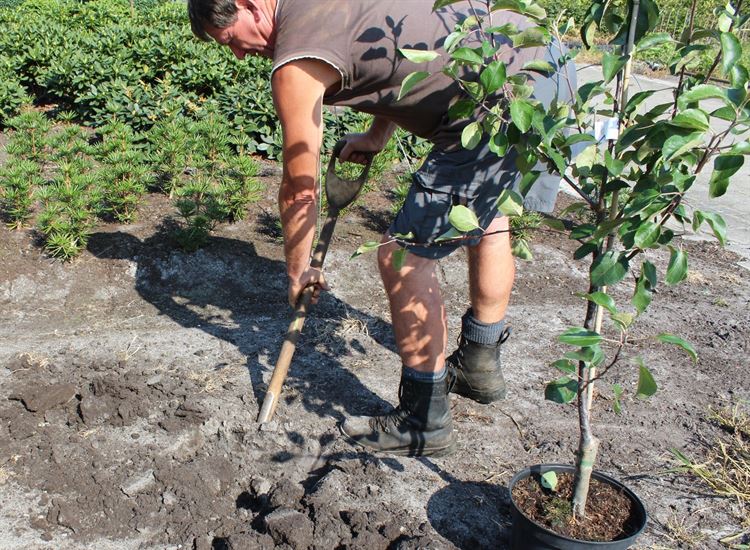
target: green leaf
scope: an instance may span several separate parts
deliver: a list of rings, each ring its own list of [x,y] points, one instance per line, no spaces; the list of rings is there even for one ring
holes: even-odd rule
[[[599,151],[597,144],[592,144],[579,153],[574,160],[575,166],[582,175],[588,175],[596,160]]]
[[[694,132],[685,136],[679,135],[671,135],[663,144],[662,153],[666,162],[679,157],[696,147],[703,145],[705,140],[703,132]]]
[[[457,49],[451,54],[451,58],[459,62],[471,64],[481,64],[483,61],[482,57],[477,53],[474,49],[466,47],[462,47]]]
[[[463,236],[463,233],[459,231],[455,228],[451,227],[444,233],[435,239],[436,242],[456,239]]]
[[[586,242],[579,247],[574,253],[574,259],[579,260],[585,258],[587,255],[592,254],[598,250],[598,245],[594,242]]]
[[[641,314],[647,309],[651,302],[653,294],[652,287],[649,282],[647,277],[642,273],[637,280],[633,296],[631,302],[636,309],[639,316]]]
[[[649,34],[640,40],[636,46],[637,51],[641,52],[651,48],[675,41],[669,33],[664,32],[662,33],[655,33]]]
[[[519,194],[512,190],[508,189],[504,189],[498,198],[497,203],[500,212],[509,217],[515,216],[519,216],[523,214],[523,199]]]
[[[493,93],[502,87],[506,80],[506,66],[504,62],[497,60],[490,63],[481,73],[480,80],[487,94],[491,94]]]
[[[561,220],[557,218],[546,217],[543,218],[541,223],[546,226],[557,231],[565,231],[566,229],[565,223]]]
[[[487,28],[485,32],[491,34],[499,34],[508,37],[519,32],[518,28],[515,24],[511,23],[503,23],[505,24],[492,26]]]
[[[537,19],[542,19],[546,17],[546,11],[538,4],[524,0],[495,0],[491,8],[492,11],[503,10],[508,10]]]
[[[552,363],[551,366],[567,374],[571,374],[575,375],[577,370],[575,366],[572,361],[564,359],[560,359]]]
[[[451,225],[461,232],[468,232],[480,228],[477,216],[474,212],[465,206],[461,205],[456,205],[451,208],[449,215],[449,221]]]
[[[568,147],[575,144],[583,142],[596,142],[596,138],[590,134],[578,134],[576,133],[566,138],[562,145],[564,147]]]
[[[625,162],[612,156],[608,149],[605,152],[605,164],[608,171],[612,176],[616,177],[620,175],[624,169],[625,166]]]
[[[700,211],[695,211],[693,221],[693,230],[696,231],[702,224],[705,220],[709,224],[715,236],[722,246],[726,246],[726,236],[727,228],[726,223],[722,216],[717,213],[713,213]]]
[[[472,116],[476,108],[476,105],[474,101],[467,99],[457,100],[449,109],[448,113],[450,120],[458,120]]]
[[[628,56],[621,56],[609,53],[605,53],[602,59],[602,68],[605,84],[609,83],[625,65],[628,59]]]
[[[404,264],[408,251],[406,248],[399,248],[392,253],[393,262],[393,266],[396,271],[400,271]]]
[[[603,292],[598,291],[596,292],[584,295],[584,297],[599,306],[605,308],[608,312],[612,313],[616,313],[617,309],[614,300],[610,295]]]
[[[660,333],[656,338],[661,342],[676,345],[686,351],[690,356],[694,362],[698,362],[698,357],[696,352],[694,348],[690,343],[679,337],[675,335],[667,333]]]
[[[741,107],[745,105],[745,101],[747,97],[747,92],[743,86],[739,88],[730,87],[726,91],[726,95],[728,100],[737,108]]]
[[[618,415],[622,414],[621,399],[623,392],[623,388],[618,384],[612,384],[613,398],[613,406],[614,412]]]
[[[651,373],[641,361],[639,368],[639,379],[636,393],[636,397],[641,398],[645,398],[653,396],[657,390],[657,385]]]
[[[578,385],[576,381],[568,376],[564,376],[547,384],[545,391],[545,399],[562,404],[568,403],[577,397]]]
[[[551,470],[546,472],[540,476],[541,485],[545,488],[549,490],[554,492],[558,484],[558,479],[555,471]]]
[[[369,252],[378,248],[381,243],[373,241],[369,241],[364,243],[365,244],[360,245],[350,258],[353,259],[365,253]]]
[[[581,28],[581,35],[582,41],[586,49],[590,49],[593,44],[596,33],[597,27],[596,21],[592,19],[588,20],[585,20],[583,25]]]
[[[641,272],[648,282],[652,289],[657,286],[657,273],[656,268],[654,264],[648,261],[644,261],[642,265]]]
[[[657,242],[658,239],[661,232],[661,226],[655,223],[648,221],[641,223],[635,233],[635,246],[641,249],[647,249]]]
[[[513,256],[526,261],[532,260],[533,256],[526,240],[519,238],[515,238],[512,240],[511,251]]]
[[[540,175],[540,172],[532,170],[532,171],[525,173],[520,182],[518,188],[522,195],[525,197]]]
[[[744,164],[744,156],[727,154],[717,156],[714,161],[714,169],[709,182],[709,197],[714,198],[724,195],[729,184],[729,178],[735,174]]]
[[[750,78],[750,74],[745,66],[739,63],[738,63],[733,66],[731,70],[730,75],[731,82],[733,87],[740,88],[744,88]]]
[[[705,131],[710,127],[709,123],[708,116],[705,112],[699,109],[686,109],[680,113],[673,119],[669,121],[671,125],[684,128]]]
[[[666,275],[665,282],[669,285],[674,285],[684,280],[687,276],[688,265],[687,254],[683,251],[672,246],[669,246],[671,253]]]
[[[413,72],[406,76],[402,82],[401,88],[398,96],[397,101],[406,95],[415,85],[429,76],[430,76],[430,73],[425,71],[416,71],[418,72]]]
[[[597,286],[612,285],[622,280],[627,274],[629,266],[628,261],[626,256],[616,251],[609,251],[599,256],[592,264],[590,274],[592,284]]]
[[[589,366],[596,366],[604,360],[604,355],[600,345],[596,345],[594,346],[589,346],[580,348],[577,350],[565,353],[563,358],[573,361],[586,363]]]
[[[455,48],[462,40],[468,36],[468,32],[458,31],[454,31],[447,36],[443,44],[443,48],[444,48],[446,52],[451,53]]]
[[[681,95],[678,100],[678,108],[682,110],[686,109],[692,103],[711,98],[722,99],[726,99],[726,93],[716,85],[702,84],[694,87]]]
[[[545,76],[549,76],[553,75],[556,71],[555,67],[549,62],[544,60],[535,60],[524,63],[522,70],[534,72],[541,74]]]
[[[732,16],[735,15],[735,11],[730,1],[719,15],[717,26],[720,31],[724,33],[728,32],[731,28],[733,21]]]
[[[600,343],[602,339],[602,336],[596,332],[590,331],[581,327],[572,327],[567,330],[557,338],[563,343],[568,344],[573,346],[582,347],[592,346]]]
[[[452,4],[457,3],[463,0],[435,0],[434,4],[433,5],[433,10],[435,11]]]
[[[520,33],[515,34],[510,37],[512,39],[514,48],[523,48],[543,46],[550,42],[550,36],[548,31],[542,27],[531,27],[521,31]]]
[[[415,238],[415,234],[411,231],[407,233],[393,233],[392,236],[398,239],[403,240],[414,240]]]
[[[399,48],[399,52],[408,60],[415,63],[424,63],[432,61],[441,55],[436,51],[430,50],[419,50],[415,49]]]
[[[750,155],[750,141],[739,142],[734,144],[732,148],[729,150],[728,154],[733,155]]]
[[[622,330],[626,330],[632,325],[634,318],[632,314],[625,312],[619,312],[610,316],[611,318]]]
[[[530,128],[532,123],[534,111],[534,106],[528,101],[524,99],[518,99],[511,101],[510,106],[511,119],[521,133],[526,133]]]
[[[461,137],[461,142],[463,147],[470,150],[475,148],[481,140],[482,136],[482,128],[480,122],[472,122],[463,129]]]
[[[624,110],[624,112],[628,115],[632,114],[641,103],[650,97],[656,92],[653,90],[649,90],[635,93],[628,101]]]
[[[720,40],[721,41],[722,55],[722,70],[725,75],[729,73],[732,68],[740,59],[742,55],[742,46],[738,38],[730,32],[722,32]]]
[[[498,132],[491,137],[488,144],[490,151],[499,156],[503,156],[506,154],[508,146],[509,145],[507,136],[503,133]]]

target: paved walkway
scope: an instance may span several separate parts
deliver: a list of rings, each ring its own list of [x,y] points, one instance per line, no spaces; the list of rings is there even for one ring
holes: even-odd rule
[[[750,161],[747,157],[743,168],[733,176],[728,191],[724,196],[711,200],[708,195],[708,184],[711,164],[700,175],[686,197],[687,201],[694,207],[702,210],[716,212],[723,216],[727,223],[728,243],[727,248],[740,255],[745,259],[739,264],[750,270]],[[639,91],[650,90],[658,90],[646,103],[646,106],[660,104],[671,100],[675,82],[671,81],[635,75],[630,90],[631,95]],[[580,69],[578,73],[578,85],[601,79],[601,67],[594,66]],[[723,104],[717,100],[704,101],[706,108],[717,108]],[[694,238],[711,238],[708,227],[704,226],[703,230],[697,234]],[[716,130],[720,131],[729,125],[723,121],[716,121]]]

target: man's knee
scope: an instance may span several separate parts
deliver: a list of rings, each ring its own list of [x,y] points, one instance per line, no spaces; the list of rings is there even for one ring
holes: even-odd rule
[[[391,237],[385,236],[381,242],[382,243],[378,250],[378,264],[381,276],[384,282],[395,281],[402,280],[407,277],[415,280],[421,277],[431,277],[434,273],[435,260],[422,257],[405,250],[396,242],[392,241]],[[402,254],[406,255],[399,258],[396,257]]]

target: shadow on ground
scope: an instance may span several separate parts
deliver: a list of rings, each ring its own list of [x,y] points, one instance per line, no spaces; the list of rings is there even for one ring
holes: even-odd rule
[[[425,466],[439,475],[448,485],[433,494],[427,504],[427,515],[431,525],[439,534],[461,549],[471,550],[507,548],[510,534],[511,514],[509,506],[510,496],[506,487],[487,482],[463,481],[456,478],[427,459],[420,459]]]
[[[169,241],[168,228],[164,226],[152,236],[143,240],[124,232],[96,233],[91,236],[88,246],[90,252],[100,258],[126,259],[136,262],[135,288],[143,299],[155,306],[159,312],[186,328],[197,328],[236,347],[247,359],[247,366],[256,402],[260,404],[265,394],[263,374],[274,367],[292,312],[286,301],[286,277],[283,262],[259,256],[251,243],[229,238],[211,237],[206,247],[191,254],[176,250]],[[364,312],[352,308],[327,292],[309,316],[289,373],[287,384],[297,389],[305,409],[322,417],[329,416],[342,420],[341,408],[348,415],[375,408],[387,408],[388,404],[362,384],[357,377],[343,367],[340,358],[354,351],[362,352],[367,344],[359,335],[349,338],[342,337],[342,324],[354,320],[367,327],[367,333],[379,344],[393,350],[395,346],[389,324]],[[298,398],[282,395],[282,400]]]

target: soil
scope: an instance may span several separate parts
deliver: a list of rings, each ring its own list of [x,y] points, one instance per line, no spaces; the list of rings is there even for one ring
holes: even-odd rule
[[[634,504],[625,494],[608,484],[592,479],[590,483],[586,507],[587,513],[585,520],[577,520],[572,514],[572,501],[575,487],[573,474],[562,473],[557,476],[558,484],[554,491],[544,489],[537,477],[527,477],[516,484],[512,490],[512,498],[520,510],[526,517],[558,534],[577,540],[608,542],[626,538],[634,534],[640,526],[634,516]]]
[[[378,238],[391,217],[387,185],[372,191],[339,223],[325,266],[331,287],[307,320],[274,421],[259,427],[256,417],[290,317],[274,199],[279,169],[267,163],[262,173],[267,195],[250,209],[247,221],[220,227],[204,248],[190,255],[173,246],[165,219],[175,212],[166,197],[150,195],[132,225],[101,224],[82,256],[67,265],[43,256],[31,230],[0,233],[0,549],[46,549],[401,548],[505,548],[509,539],[510,515],[507,481],[525,465],[572,461],[577,442],[575,408],[543,401],[544,383],[556,375],[548,365],[566,350],[555,338],[565,327],[582,323],[585,264],[570,260],[577,243],[540,231],[531,242],[535,260],[520,263],[508,319],[514,330],[502,353],[510,394],[504,402],[484,406],[453,395],[452,406],[459,446],[455,454],[441,459],[412,459],[360,454],[340,437],[337,426],[346,416],[386,410],[396,399],[400,368],[373,254],[348,259],[360,243]],[[638,366],[628,359],[606,376],[626,389],[621,417],[614,414],[610,385],[601,383],[594,404],[594,429],[602,441],[597,468],[625,482],[644,500],[651,520],[638,545],[676,547],[682,543],[673,522],[702,534],[696,547],[719,548],[718,539],[740,532],[745,511],[734,501],[717,497],[695,479],[672,472],[671,447],[697,459],[720,430],[706,419],[709,411],[749,399],[750,375],[747,368],[750,286],[736,256],[709,242],[684,242],[693,269],[689,280],[675,287],[661,286],[650,311],[633,329],[634,350],[653,371],[661,391],[649,401],[634,399]],[[461,250],[440,263],[451,343],[456,339],[467,301],[466,257]],[[693,342],[701,360],[695,365],[681,351],[646,338],[661,332],[673,332]],[[650,253],[662,274],[669,257]],[[629,301],[629,288],[617,292],[620,304]]]

